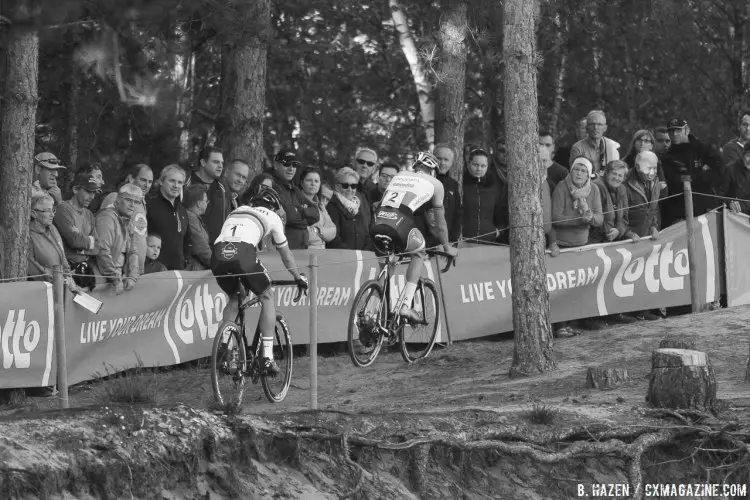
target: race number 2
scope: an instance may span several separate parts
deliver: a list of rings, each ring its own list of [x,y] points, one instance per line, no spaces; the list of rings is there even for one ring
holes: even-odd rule
[[[395,208],[399,208],[406,193],[402,191],[398,191],[394,192],[388,192],[382,203],[382,206],[392,207]]]

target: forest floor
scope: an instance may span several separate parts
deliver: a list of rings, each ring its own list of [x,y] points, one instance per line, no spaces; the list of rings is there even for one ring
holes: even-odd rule
[[[242,413],[230,417],[212,409],[209,370],[196,366],[149,373],[148,382],[157,402],[147,405],[114,405],[107,401],[107,380],[77,385],[70,392],[71,410],[58,411],[55,398],[29,398],[0,408],[0,498],[390,498],[457,498],[558,499],[597,495],[599,484],[621,484],[608,498],[641,498],[633,483],[737,483],[735,498],[750,498],[750,384],[744,381],[748,355],[750,306],[618,326],[554,341],[558,369],[536,377],[509,379],[514,344],[510,335],[437,347],[427,360],[407,366],[397,352],[383,352],[371,368],[354,368],[345,352],[318,357],[318,411],[309,411],[309,357],[296,359],[291,390],[283,404],[269,405],[259,386],[249,386]],[[666,335],[691,339],[709,358],[716,373],[720,403],[713,413],[683,412],[671,414],[654,410],[645,402],[652,352]],[[615,389],[603,390],[585,388],[587,367],[627,368],[631,381]]]

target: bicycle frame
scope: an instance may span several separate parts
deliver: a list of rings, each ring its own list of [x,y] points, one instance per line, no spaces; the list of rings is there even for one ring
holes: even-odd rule
[[[240,286],[237,293],[239,301],[238,314],[235,323],[241,328],[241,332],[246,344],[246,352],[254,357],[255,352],[260,334],[258,326],[256,324],[256,331],[253,337],[252,345],[247,343],[248,338],[245,331],[244,310],[258,304],[262,301],[259,296],[248,297],[248,293],[241,281]],[[280,286],[297,286],[297,282],[293,280],[273,280],[270,285],[271,287]],[[299,288],[297,294],[293,300],[294,303],[298,302],[302,296],[302,292]]]

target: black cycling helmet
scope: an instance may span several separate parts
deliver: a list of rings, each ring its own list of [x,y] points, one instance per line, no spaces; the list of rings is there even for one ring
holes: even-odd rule
[[[277,192],[271,187],[262,184],[260,184],[256,193],[252,195],[248,201],[248,205],[253,206],[259,206],[267,208],[274,211],[279,211],[282,207],[280,198]]]
[[[415,168],[419,166],[423,166],[428,168],[433,171],[433,175],[439,166],[438,160],[432,153],[424,151],[425,152],[419,152],[416,156],[416,158],[411,168]]]

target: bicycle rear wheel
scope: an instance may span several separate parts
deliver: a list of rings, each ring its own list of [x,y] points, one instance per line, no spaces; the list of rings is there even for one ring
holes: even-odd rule
[[[380,319],[383,293],[379,283],[375,280],[371,280],[364,284],[355,297],[350,315],[348,327],[348,352],[354,365],[360,367],[366,367],[372,364],[381,350],[384,338],[378,331],[378,323]]]
[[[413,309],[421,314],[423,321],[416,323],[407,323],[403,325],[399,336],[401,353],[404,360],[410,363],[428,356],[435,344],[440,314],[440,303],[436,287],[433,281],[425,279],[417,289],[414,298]]]
[[[278,403],[284,400],[288,392],[291,382],[293,363],[293,350],[290,332],[287,324],[282,315],[277,314],[275,326],[273,352],[274,358],[280,369],[278,375],[261,375],[261,383],[265,394],[268,400],[273,403]],[[262,349],[262,342],[259,343]]]
[[[235,322],[223,322],[219,327],[213,343],[211,358],[211,377],[214,396],[217,403],[223,407],[239,408],[242,402],[245,386],[245,375],[247,367],[247,355],[244,341],[240,332],[240,328]]]

